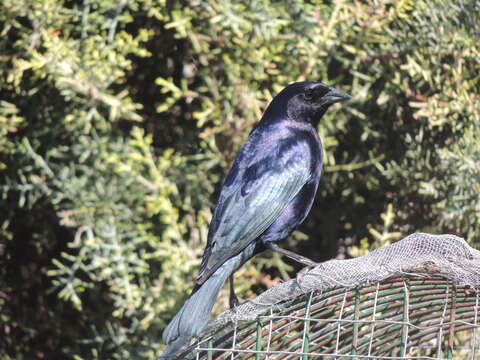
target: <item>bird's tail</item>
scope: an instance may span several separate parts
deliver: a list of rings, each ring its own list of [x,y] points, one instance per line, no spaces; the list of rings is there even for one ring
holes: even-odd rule
[[[163,332],[163,339],[164,343],[169,344],[178,338],[183,337],[197,337],[200,333],[206,324],[218,294],[229,275],[233,273],[236,263],[230,259],[219,268],[214,274],[202,284],[195,287],[187,300]]]

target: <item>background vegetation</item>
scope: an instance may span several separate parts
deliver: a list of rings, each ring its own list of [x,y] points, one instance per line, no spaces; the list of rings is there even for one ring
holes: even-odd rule
[[[152,359],[162,349],[161,332],[189,292],[199,264],[217,191],[232,159],[271,98],[288,83],[300,80],[322,80],[355,96],[351,102],[331,109],[318,128],[324,143],[326,162],[318,196],[307,223],[284,245],[318,260],[360,254],[369,244],[381,245],[413,231],[450,232],[464,236],[475,245],[480,234],[480,84],[480,8],[477,0],[274,1],[270,0],[2,0],[0,7],[0,353],[1,359]],[[237,287],[246,298],[295,272],[277,256],[265,254],[248,263],[237,275]],[[224,296],[218,302],[218,311],[227,304]]]

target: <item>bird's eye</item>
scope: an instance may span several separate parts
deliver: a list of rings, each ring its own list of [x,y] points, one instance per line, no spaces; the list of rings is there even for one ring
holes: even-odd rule
[[[308,91],[304,93],[304,99],[308,101],[312,100],[313,96],[313,92],[312,91]]]
[[[323,88],[319,88],[318,90],[318,94],[321,98],[322,97],[328,93],[329,92],[329,88],[325,87],[321,87]]]

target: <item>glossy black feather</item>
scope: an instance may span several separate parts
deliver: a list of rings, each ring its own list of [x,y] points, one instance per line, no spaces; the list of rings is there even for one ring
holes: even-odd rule
[[[303,222],[311,208],[320,178],[322,165],[322,152],[321,143],[315,128],[321,117],[331,104],[348,99],[350,97],[320,82],[303,82],[289,85],[273,99],[260,122],[252,132],[237,156],[226,178],[218,200],[210,226],[207,243],[196,285],[190,296],[164,332],[163,339],[167,343],[189,336],[197,336],[206,323],[217,294],[226,279],[253,255],[265,249],[269,243],[277,243],[286,237]]]

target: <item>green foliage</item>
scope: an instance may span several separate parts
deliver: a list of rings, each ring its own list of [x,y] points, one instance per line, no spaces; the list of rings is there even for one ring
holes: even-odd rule
[[[0,190],[1,194],[0,239],[0,333],[2,358],[151,359],[162,349],[161,331],[187,296],[202,255],[215,198],[229,164],[273,95],[291,81],[320,79],[354,95],[350,103],[331,109],[319,126],[325,152],[325,165],[318,198],[305,225],[285,242],[285,246],[320,260],[335,256],[341,243],[349,247],[345,253],[358,255],[413,231],[454,232],[475,242],[479,234],[479,124],[480,12],[476,0],[396,1],[268,1],[132,0],[112,1],[4,0],[0,5]],[[260,255],[237,273],[237,287],[245,298],[291,273],[292,267],[275,254]],[[227,306],[225,293],[219,298],[217,311]]]
[[[348,252],[351,257],[356,257],[366,255],[370,251],[385,246],[389,245],[396,240],[400,239],[403,233],[397,232],[392,232],[391,230],[395,225],[395,215],[392,204],[388,204],[387,207],[386,212],[380,216],[384,223],[379,225],[382,227],[380,231],[376,229],[369,224],[368,228],[372,241],[367,236],[360,240],[359,245],[353,245],[349,247]]]

